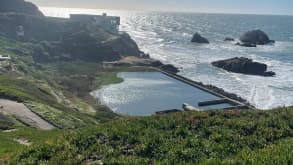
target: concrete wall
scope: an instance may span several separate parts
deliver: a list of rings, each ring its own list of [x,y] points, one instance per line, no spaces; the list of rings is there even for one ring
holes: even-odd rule
[[[119,32],[120,18],[121,17],[117,17],[102,15],[103,16],[97,15],[88,15],[76,14],[72,14],[71,16],[70,14],[70,19],[74,21],[78,21],[84,23],[89,23],[93,25],[98,26],[103,28],[109,32],[113,33],[117,33]]]

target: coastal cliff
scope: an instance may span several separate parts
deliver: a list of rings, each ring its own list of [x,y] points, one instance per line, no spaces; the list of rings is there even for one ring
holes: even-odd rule
[[[34,56],[35,59],[40,62],[51,62],[54,60],[83,60],[100,62],[98,61],[109,61],[118,60],[124,56],[140,56],[141,52],[135,42],[131,39],[129,35],[124,33],[120,34],[113,34],[108,32],[102,28],[93,27],[89,27],[79,22],[75,22],[68,19],[40,17],[16,13],[0,13],[0,35],[9,38],[24,42],[28,42],[35,43],[35,48],[36,52]],[[22,30],[22,35],[19,35],[18,29],[20,26]]]
[[[9,13],[7,12],[14,13],[19,13],[38,16],[43,16],[42,12],[39,11],[37,6],[30,2],[29,2],[22,0],[1,0],[0,4],[0,13]]]

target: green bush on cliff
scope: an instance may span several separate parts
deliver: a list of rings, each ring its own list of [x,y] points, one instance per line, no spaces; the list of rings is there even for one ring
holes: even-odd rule
[[[17,101],[25,101],[32,100],[46,102],[50,103],[55,102],[54,97],[50,94],[38,87],[33,83],[26,80],[20,77],[9,76],[5,75],[0,75],[0,80],[1,84],[0,89],[0,97],[5,98]]]
[[[90,128],[81,129],[67,134],[50,145],[37,145],[32,147],[19,155],[15,162],[24,162],[24,164],[35,164],[43,162],[50,164],[63,162],[63,164],[79,164],[89,162],[97,162],[101,161],[107,164],[147,164],[151,163],[158,164],[258,164],[274,164],[274,162],[281,162],[285,164],[292,164],[293,158],[292,152],[293,144],[293,108],[283,108],[283,109],[268,111],[219,111],[197,112],[187,112],[169,115],[133,118],[126,118],[103,124]]]
[[[5,130],[10,129],[14,127],[14,123],[9,119],[10,118],[4,115],[0,112],[0,130]]]

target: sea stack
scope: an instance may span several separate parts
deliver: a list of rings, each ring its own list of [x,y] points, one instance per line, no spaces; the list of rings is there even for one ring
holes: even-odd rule
[[[236,57],[234,58],[223,60],[212,62],[212,65],[216,67],[221,68],[230,72],[246,74],[251,75],[255,75],[264,76],[269,77],[267,76],[272,76],[277,75],[273,72],[269,71],[267,71],[267,66],[268,65],[256,62],[255,62],[251,59],[250,59],[243,57],[237,58],[239,57]]]
[[[260,30],[254,30],[244,33],[240,38],[240,40],[242,43],[237,44],[243,46],[255,47],[257,45],[263,45],[271,43],[272,43],[276,42],[272,40],[271,41],[268,35],[264,32]]]
[[[194,43],[209,44],[209,42],[206,38],[202,37],[199,33],[195,33],[193,36],[192,40],[190,41]]]

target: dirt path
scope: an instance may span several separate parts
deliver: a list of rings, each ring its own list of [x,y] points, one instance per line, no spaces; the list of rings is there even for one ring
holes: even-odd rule
[[[42,130],[50,130],[55,128],[55,127],[37,115],[27,108],[24,104],[13,101],[8,100],[4,99],[0,99],[0,112],[4,113],[5,114],[9,114],[14,116],[19,120],[28,125]]]

